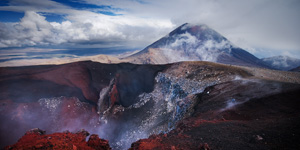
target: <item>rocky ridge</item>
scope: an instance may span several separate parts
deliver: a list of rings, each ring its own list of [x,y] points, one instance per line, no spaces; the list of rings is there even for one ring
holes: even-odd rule
[[[87,136],[89,136],[88,132],[84,130],[79,131],[76,133],[72,133],[68,131],[61,133],[45,134],[45,131],[44,131],[40,129],[36,128],[30,130],[26,132],[24,136],[19,139],[17,143],[13,145],[7,146],[3,149],[8,150],[29,149],[44,149],[48,150],[53,149],[66,149],[75,150],[79,149],[92,150],[111,150],[107,140],[99,139],[98,135],[92,134],[89,138],[87,142],[86,141]]]
[[[154,134],[148,138],[140,140],[132,144],[130,149],[135,150],[140,150],[145,149],[149,150],[160,149],[167,149],[171,150],[176,149],[247,149],[296,149],[300,144],[296,144],[300,134],[300,130],[296,127],[300,124],[298,101],[300,86],[292,84],[272,83],[263,83],[255,81],[236,80],[227,82],[206,88],[204,92],[197,97],[195,97],[198,101],[197,105],[193,107],[194,111],[190,117],[181,120],[174,129],[167,133]],[[258,93],[254,96],[252,93]]]
[[[102,138],[110,141],[110,146],[115,149],[128,149],[133,142],[132,148],[144,149],[141,143],[153,143],[165,142],[164,146],[158,145],[148,149],[162,149],[183,148],[195,149],[208,147],[213,149],[226,148],[232,149],[244,147],[254,148],[260,148],[260,143],[250,142],[261,137],[269,143],[276,143],[280,146],[285,137],[294,141],[293,134],[297,135],[298,131],[295,126],[298,122],[297,93],[299,93],[300,73],[271,70],[260,68],[244,67],[206,62],[183,62],[165,65],[138,65],[125,63],[121,64],[103,64],[89,61],[53,66],[42,66],[11,68],[1,68],[0,89],[0,118],[7,121],[1,123],[1,142],[13,144],[24,132],[31,128],[37,127],[45,129],[51,133],[61,132],[68,129],[74,131],[84,128],[93,134],[97,134]],[[226,141],[236,147],[229,147],[220,142],[215,141]],[[7,126],[15,126],[15,131],[7,130]],[[268,144],[261,149],[273,148],[275,146]],[[284,132],[279,131],[280,127],[287,128]],[[232,135],[240,138],[233,141]],[[139,140],[148,138],[152,134],[148,140]]]

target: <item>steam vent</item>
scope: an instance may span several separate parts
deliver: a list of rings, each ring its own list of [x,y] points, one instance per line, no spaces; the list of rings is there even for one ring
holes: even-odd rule
[[[290,71],[279,70],[266,62],[273,62],[268,59],[263,61],[245,50],[234,45],[226,38],[206,25],[197,25],[185,23],[141,51],[120,56],[116,55],[83,56],[70,59],[57,58],[57,63],[11,66],[0,67],[0,147],[6,150],[35,149],[105,150],[159,150],[242,150],[299,149],[300,129],[300,73],[296,68]]]

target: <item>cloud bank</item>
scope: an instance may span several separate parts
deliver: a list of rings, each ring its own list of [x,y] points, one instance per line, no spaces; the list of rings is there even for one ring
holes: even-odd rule
[[[75,18],[79,20],[71,21],[69,20],[61,22],[48,22],[45,17],[33,11],[26,11],[24,17],[17,23],[1,23],[0,36],[1,36],[0,43],[0,47],[12,47],[35,46],[44,46],[64,44],[70,46],[87,45],[91,45],[95,44],[99,47],[106,47],[129,46],[132,44],[136,46],[142,46],[150,41],[147,40],[154,40],[166,30],[170,30],[173,26],[172,22],[164,21],[150,20],[137,18],[115,17],[98,14],[91,15],[84,18]]]
[[[42,45],[62,45],[77,47],[111,47],[115,46],[136,47],[145,47],[166,34],[176,27],[186,22],[193,23],[201,23],[206,24],[223,35],[236,45],[260,57],[267,55],[268,56],[281,54],[300,57],[300,30],[297,29],[300,25],[300,1],[296,0],[283,1],[281,0],[230,0],[226,1],[212,0],[191,0],[187,1],[179,0],[153,0],[149,1],[143,0],[68,0],[74,3],[85,5],[91,5],[94,7],[87,7],[75,8],[71,5],[63,4],[58,1],[45,0],[41,1],[25,0],[10,0],[7,6],[0,6],[0,10],[6,11],[25,12],[25,16],[19,22],[9,23],[1,23],[0,36],[0,47],[16,47]],[[60,22],[49,22],[45,16],[51,14],[58,14],[64,16],[64,21]],[[107,12],[114,15],[106,15],[101,12]]]

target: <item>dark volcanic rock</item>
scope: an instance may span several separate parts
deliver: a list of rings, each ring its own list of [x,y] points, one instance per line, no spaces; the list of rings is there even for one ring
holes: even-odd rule
[[[8,99],[19,102],[29,101],[30,102],[37,101],[38,99],[47,97],[64,96],[70,97],[74,96],[78,98],[82,101],[87,101],[94,104],[98,102],[100,90],[107,86],[112,78],[118,73],[120,77],[120,86],[119,84],[121,100],[126,98],[124,97],[130,96],[129,99],[133,99],[142,92],[149,92],[153,87],[153,78],[157,72],[163,70],[167,66],[145,66],[130,64],[103,64],[91,62],[78,62],[55,66],[38,66],[22,67],[0,68],[0,99]],[[137,90],[139,92],[131,92]]]
[[[300,124],[300,106],[298,98],[300,95],[300,86],[295,84],[275,83],[262,83],[250,81],[233,81],[206,88],[199,98],[199,103],[194,108],[194,112],[192,116],[183,120],[177,125],[175,129],[165,134],[152,135],[147,139],[142,139],[130,145],[132,150],[145,149],[149,150],[158,149],[241,149],[297,149],[299,146],[300,131],[298,127]],[[255,95],[250,93],[256,93]]]
[[[0,68],[0,120],[7,120],[0,123],[0,147],[13,143],[27,130],[37,127],[45,129],[50,133],[66,130],[77,130],[81,128],[86,128],[90,130],[94,130],[102,124],[98,123],[99,117],[97,113],[97,105],[100,91],[107,87],[112,79],[116,79],[113,85],[113,89],[105,100],[108,104],[120,106],[127,107],[138,101],[138,95],[145,92],[151,92],[154,87],[154,78],[158,72],[168,68],[168,66],[150,65],[137,65],[124,63],[122,64],[104,64],[89,61],[85,62],[79,62],[61,65],[42,66],[14,67]],[[9,130],[10,125],[15,127],[14,131]],[[106,110],[109,106],[107,104]]]
[[[109,146],[108,141],[106,140],[101,139],[97,136],[99,135],[92,134],[89,139],[87,143],[88,145],[89,146],[97,150],[102,150],[100,149],[107,150],[111,149]]]
[[[290,71],[299,72],[300,72],[300,66],[297,67],[290,70]]]
[[[43,98],[35,102],[27,103],[29,102],[20,102],[16,103],[12,101],[4,100],[0,101],[0,116],[1,120],[5,120],[0,123],[0,141],[1,147],[14,143],[21,136],[28,130],[27,133],[38,133],[42,135],[43,131],[39,130],[38,128],[31,130],[28,129],[37,127],[41,128],[45,128],[50,133],[66,130],[76,131],[82,128],[87,128],[90,130],[99,127],[98,120],[98,116],[94,107],[88,103],[79,101],[76,97],[54,97],[52,98]],[[13,127],[13,130],[10,129]]]
[[[3,149],[8,150],[30,149],[63,149],[70,149],[75,150],[79,149],[90,150],[109,150],[111,149],[109,145],[107,140],[100,139],[98,136],[93,134],[89,139],[87,143],[86,140],[87,135],[88,131],[83,130],[75,134],[73,133],[68,132],[62,133],[55,133],[46,135],[44,134],[40,134],[42,130],[38,129],[33,129],[26,132],[26,134],[21,138],[20,138],[16,144],[8,146]]]
[[[63,149],[90,149],[109,148],[106,141],[99,139],[94,133],[109,140],[111,146],[115,149],[126,149],[132,145],[132,149],[270,149],[278,147],[292,149],[298,147],[293,145],[299,138],[299,85],[300,81],[299,73],[244,67],[233,66],[208,62],[182,62],[173,64],[161,65],[105,64],[91,62],[79,62],[75,63],[53,66],[40,66],[8,68],[0,68],[0,135],[1,147],[12,144],[27,131],[26,137],[15,146],[39,149],[53,147]],[[67,130],[74,132],[86,128],[92,135],[87,143],[85,140],[89,133],[83,130],[75,134],[69,132],[57,133]],[[36,127],[46,129],[51,136],[45,135],[43,131],[38,129],[28,130]]]

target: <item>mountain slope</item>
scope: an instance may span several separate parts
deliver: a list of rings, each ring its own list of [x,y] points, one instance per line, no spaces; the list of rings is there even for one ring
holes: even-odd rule
[[[299,66],[300,66],[300,59],[294,58],[287,56],[272,56],[274,57],[270,57],[261,59],[263,61],[267,64],[268,64],[274,68],[280,70],[290,70]]]
[[[186,23],[177,28],[171,32],[166,36],[162,38],[150,45],[140,52],[128,57],[129,61],[134,63],[151,64],[163,64],[176,62],[183,61],[206,61],[222,63],[227,64],[248,66],[265,67],[269,67],[260,60],[251,54],[244,50],[235,46],[228,40],[220,34],[212,29],[205,25],[194,25]]]
[[[299,72],[300,72],[300,66],[297,67],[290,70],[290,71]]]

